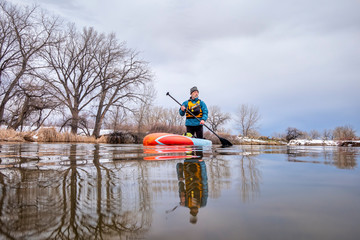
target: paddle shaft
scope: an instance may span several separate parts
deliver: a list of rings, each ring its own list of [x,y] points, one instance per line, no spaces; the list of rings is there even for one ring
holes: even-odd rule
[[[210,131],[220,139],[220,137],[211,129],[204,123],[203,125]],[[176,100],[176,99],[171,96],[169,92],[167,92],[167,94],[165,95],[167,95],[171,98],[181,106],[182,106],[182,104]],[[197,117],[191,112],[186,108],[186,111],[190,114],[200,122],[201,120]]]

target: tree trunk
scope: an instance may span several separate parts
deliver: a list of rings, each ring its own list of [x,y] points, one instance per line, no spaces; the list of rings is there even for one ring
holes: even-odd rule
[[[71,128],[71,133],[73,134],[77,134],[79,121],[80,120],[79,115],[79,111],[77,110],[73,110],[72,113]]]
[[[105,116],[103,112],[104,104],[106,93],[106,91],[102,91],[102,92],[99,103],[97,114],[96,116],[94,130],[92,136],[96,137],[94,138],[99,138],[100,136],[100,132],[102,124],[104,117]]]
[[[16,130],[21,126],[23,125],[25,118],[29,110],[29,107],[30,99],[31,98],[27,97],[26,98],[19,114],[18,118],[14,124],[9,125],[9,128]]]
[[[96,117],[96,122],[93,133],[92,135],[96,138],[99,138],[100,136],[100,132],[103,120],[104,119],[104,115],[101,115]]]

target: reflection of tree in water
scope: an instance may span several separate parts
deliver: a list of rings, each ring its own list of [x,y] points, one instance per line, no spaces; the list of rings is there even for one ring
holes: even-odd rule
[[[126,162],[120,164],[115,162],[109,168],[105,165],[100,163],[99,145],[95,145],[93,156],[77,155],[77,145],[71,145],[69,156],[62,167],[45,168],[40,170],[36,167],[30,168],[19,167],[0,172],[0,235],[7,238],[66,239],[107,239],[111,238],[124,239],[142,237],[151,225],[151,218],[150,197],[147,191],[148,187],[146,181],[140,181],[147,170],[139,161]],[[92,160],[95,167],[81,164]],[[132,172],[122,171],[124,166],[132,168]],[[19,158],[14,161],[21,162],[30,161]]]
[[[320,149],[313,148],[309,147],[309,148],[292,147],[287,150],[288,162],[294,162],[311,163],[318,164],[333,165],[341,169],[354,169],[357,165],[357,149],[349,147],[324,147]]]
[[[219,198],[221,195],[221,191],[225,189],[229,189],[231,186],[231,181],[228,180],[231,178],[231,173],[230,169],[229,162],[223,159],[217,157],[213,157],[205,160],[207,164],[208,183],[209,189],[209,196],[212,198]]]
[[[255,156],[251,155],[243,156],[245,155],[241,156],[240,157],[240,162],[239,164],[241,176],[240,175],[241,181],[241,197],[243,202],[246,202],[252,199],[259,194],[260,190],[260,186],[259,186],[261,178],[261,173],[259,169],[257,167],[257,160]]]
[[[356,159],[357,155],[356,151],[354,148],[344,147],[340,147],[338,151],[333,154],[333,159],[334,163],[338,168],[343,169],[353,169],[357,167],[357,163]]]
[[[218,179],[226,178],[225,181],[229,184],[229,188],[232,181],[230,181],[231,175],[239,175],[240,181],[240,185],[239,189],[241,192],[241,198],[244,203],[254,198],[258,195],[260,191],[260,187],[261,173],[257,166],[258,162],[255,153],[241,152],[235,152],[227,153],[226,151],[217,153],[213,161],[226,164],[230,162],[237,164],[233,167],[227,166],[227,174],[223,175],[219,175]]]
[[[51,216],[45,212],[51,204],[47,202],[48,199],[57,197],[59,192],[52,191],[50,195],[47,188],[47,184],[55,184],[59,181],[56,171],[52,170],[41,172],[37,171],[34,167],[29,167],[29,164],[40,161],[38,157],[28,157],[27,150],[21,144],[15,145],[10,149],[5,149],[1,152],[7,151],[10,156],[18,156],[11,159],[3,157],[1,163],[5,162],[8,164],[16,164],[18,168],[8,168],[2,169],[0,173],[1,177],[0,183],[2,190],[0,205],[0,236],[5,236],[10,239],[27,238],[34,236],[43,231],[45,225],[52,221]],[[45,213],[40,220],[38,216],[41,212]],[[50,176],[47,180],[45,175]]]

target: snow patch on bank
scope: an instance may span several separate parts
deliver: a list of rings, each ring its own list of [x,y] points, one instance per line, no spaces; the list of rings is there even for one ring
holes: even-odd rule
[[[315,140],[299,139],[295,139],[293,140],[289,140],[291,141],[287,144],[290,145],[316,145],[333,146],[338,146],[339,144],[339,142],[332,140]]]
[[[299,146],[355,146],[359,147],[360,145],[360,140],[329,140],[311,139],[313,140],[305,139],[296,139],[292,140],[288,143],[283,141],[275,141],[270,139],[268,140],[263,140],[244,137],[238,137],[239,142],[242,144],[266,145],[270,145],[274,144],[278,145]]]
[[[286,145],[287,143],[282,141],[274,140],[268,139],[270,140],[264,140],[251,138],[238,136],[237,138],[240,143],[242,144],[246,144],[263,145]]]
[[[316,140],[298,139],[294,139],[296,140],[292,140],[287,144],[291,146],[293,145],[312,146],[343,146],[345,142],[346,144],[347,142],[346,146],[350,145],[356,145],[360,144],[360,141],[358,140],[344,140],[340,141],[332,140]]]

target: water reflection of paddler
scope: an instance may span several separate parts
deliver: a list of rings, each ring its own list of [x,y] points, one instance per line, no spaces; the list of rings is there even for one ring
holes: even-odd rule
[[[208,194],[208,188],[206,166],[205,162],[201,157],[198,159],[194,159],[192,158],[184,160],[184,163],[177,163],[177,172],[179,184],[179,189],[180,205],[182,206],[189,207],[191,216],[189,221],[194,224],[197,222],[197,215],[199,211],[199,208],[206,206]],[[197,156],[200,153],[196,153]],[[202,155],[202,151],[200,154]]]

